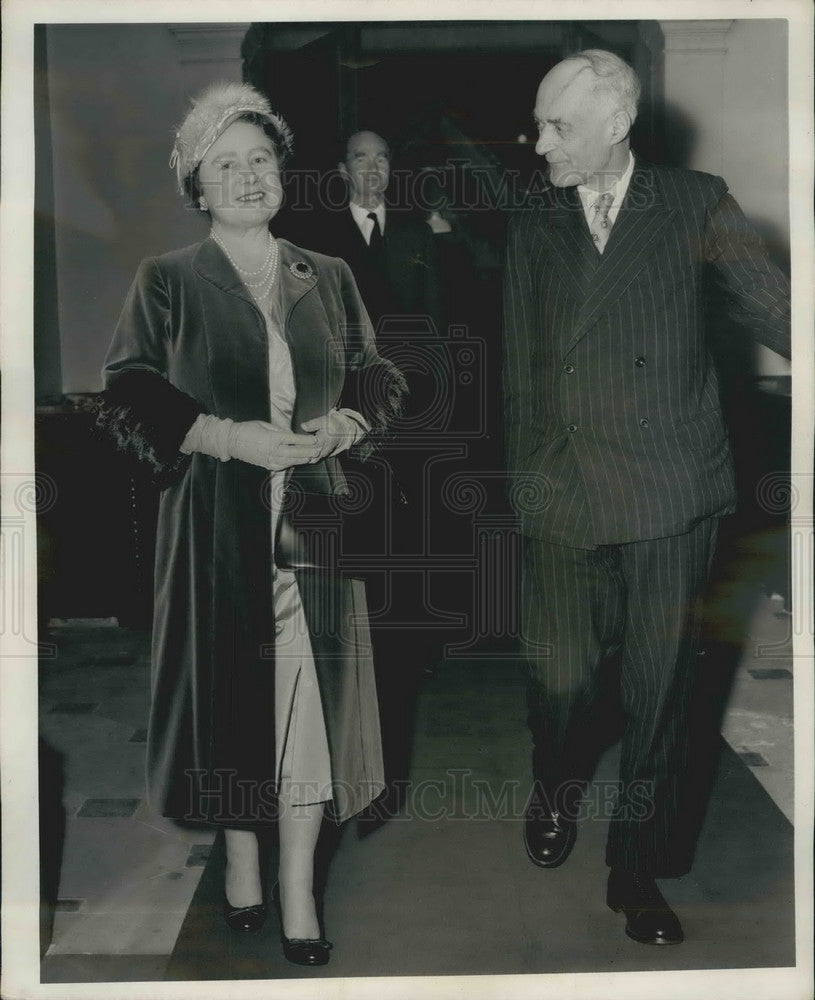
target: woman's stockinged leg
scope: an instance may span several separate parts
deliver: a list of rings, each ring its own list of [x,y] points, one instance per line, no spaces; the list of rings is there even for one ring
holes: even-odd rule
[[[226,851],[225,894],[231,907],[245,907],[260,904],[263,899],[260,874],[258,839],[254,831],[250,830],[229,828],[224,830]]]
[[[321,937],[313,892],[315,850],[323,819],[324,803],[320,802],[306,805],[292,805],[289,797],[282,793],[280,797],[279,832],[280,855],[278,872],[283,920],[283,931],[286,937],[313,939]]]

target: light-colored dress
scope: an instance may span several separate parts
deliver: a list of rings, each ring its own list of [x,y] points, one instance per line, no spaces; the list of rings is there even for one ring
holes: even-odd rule
[[[273,599],[276,628],[275,651],[275,725],[277,778],[281,792],[293,805],[305,805],[333,798],[330,758],[321,698],[307,624],[294,572],[273,565]],[[282,312],[278,291],[275,287],[270,309],[258,302],[265,319],[269,341],[269,381],[272,425],[283,431],[290,431],[295,399],[295,385],[290,351],[282,333]],[[272,472],[270,494],[272,538],[276,538],[276,529],[281,510],[283,491],[289,471]]]

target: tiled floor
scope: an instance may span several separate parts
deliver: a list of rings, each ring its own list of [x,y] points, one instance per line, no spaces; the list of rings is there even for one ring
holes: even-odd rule
[[[619,745],[603,755],[586,798],[573,854],[565,866],[545,873],[531,866],[520,843],[527,782],[519,781],[529,754],[524,736],[523,677],[514,662],[450,660],[426,687],[417,727],[422,746],[405,809],[373,836],[360,841],[346,824],[331,860],[325,903],[325,927],[335,946],[328,967],[310,970],[288,964],[281,952],[275,913],[255,935],[234,935],[221,916],[224,857],[222,838],[217,838],[164,975],[167,982],[354,978],[362,984],[371,977],[424,977],[701,970],[737,970],[735,990],[718,996],[742,996],[744,970],[784,969],[795,963],[791,826],[731,749],[710,740],[710,759],[716,759],[716,781],[690,875],[663,881],[662,889],[679,913],[688,936],[681,948],[646,948],[624,936],[621,918],[605,905],[607,813],[603,807],[619,767]],[[457,734],[426,735],[434,705],[445,700],[445,717],[458,721]],[[589,995],[600,1000],[610,996],[609,981],[601,978]],[[572,991],[541,986],[535,996],[563,996]],[[501,702],[491,724],[484,712],[485,700]],[[272,843],[263,855],[272,872],[276,854]],[[495,997],[515,996],[512,987],[505,984]],[[423,989],[402,991],[404,998],[425,994]],[[648,997],[663,995],[653,982]]]
[[[793,776],[793,670],[794,662],[791,635],[792,617],[784,610],[782,598],[777,596],[760,601],[749,631],[748,642],[736,673],[722,730],[727,741],[753,770],[758,779],[791,823],[794,819]]]
[[[140,978],[138,968],[151,971],[147,978],[160,978],[162,963],[171,953],[214,837],[210,830],[184,828],[154,815],[144,798],[144,740],[149,696],[146,634],[117,628],[113,622],[53,622],[52,634],[59,655],[42,663],[40,698],[42,740],[59,755],[63,781],[61,800],[66,814],[58,909],[43,974],[49,981],[76,981],[93,977]],[[788,636],[789,618],[776,598],[761,599],[735,679],[723,729],[726,739],[743,758],[787,817],[792,820],[792,684],[794,663]],[[443,695],[424,707],[422,731],[426,739],[416,741],[415,778],[432,762],[436,735],[450,735]],[[484,759],[493,770],[502,764],[488,753],[492,722],[472,719],[467,737],[483,730]],[[497,715],[522,733],[524,713],[512,698]],[[91,974],[86,956],[107,956]],[[478,771],[479,760],[458,763]],[[60,795],[57,782],[49,787],[55,797]],[[128,966],[125,955],[138,960]]]
[[[148,636],[120,628],[110,621],[76,622],[53,625],[50,633],[58,648],[58,656],[42,664],[40,695],[40,737],[61,756],[65,833],[58,905],[48,956],[100,954],[166,956],[170,954],[214,837],[210,830],[185,828],[155,815],[145,800],[144,771],[146,725],[149,700]]]

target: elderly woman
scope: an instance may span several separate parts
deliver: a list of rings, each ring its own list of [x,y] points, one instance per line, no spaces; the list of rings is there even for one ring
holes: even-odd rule
[[[405,386],[399,371],[377,355],[369,321],[348,268],[342,261],[303,250],[273,237],[268,226],[281,205],[280,171],[292,149],[291,132],[262,95],[247,85],[217,84],[201,95],[178,130],[173,153],[180,189],[211,224],[204,242],[143,261],[130,289],[106,359],[99,422],[129,452],[149,467],[163,490],[159,510],[152,652],[152,700],[147,751],[148,792],[153,806],[165,816],[223,826],[227,859],[223,910],[228,924],[239,932],[257,930],[266,916],[257,833],[266,823],[278,823],[280,854],[275,902],[279,909],[284,953],[291,962],[322,965],[329,957],[314,898],[314,850],[325,809],[339,823],[363,809],[384,789],[379,728],[363,585],[323,559],[292,522],[286,497],[322,497],[323,506],[349,491],[340,456],[351,448],[362,459],[399,411]]]

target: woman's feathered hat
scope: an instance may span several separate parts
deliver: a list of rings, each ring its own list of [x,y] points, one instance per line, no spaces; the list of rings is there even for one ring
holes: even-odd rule
[[[266,119],[276,129],[285,154],[291,154],[293,147],[293,135],[285,120],[274,112],[265,96],[248,84],[221,82],[209,85],[197,98],[192,99],[192,108],[178,128],[170,160],[170,166],[176,169],[179,193],[184,194],[184,181],[197,167],[210,147],[229,125],[243,113],[254,113]]]

